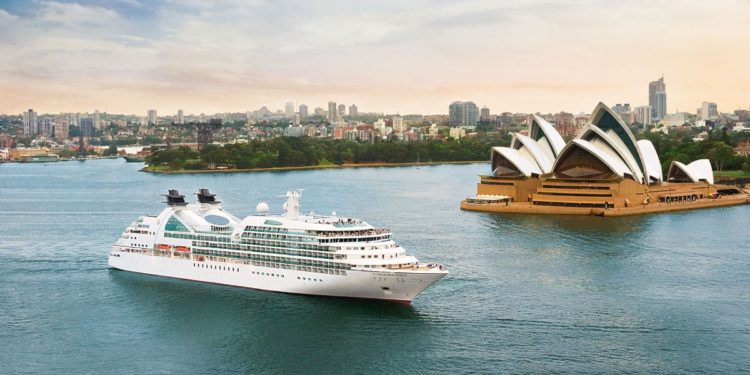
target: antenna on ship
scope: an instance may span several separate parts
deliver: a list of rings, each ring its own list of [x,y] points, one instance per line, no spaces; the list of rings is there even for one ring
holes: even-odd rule
[[[168,206],[183,206],[187,205],[185,200],[185,196],[180,194],[178,190],[174,189],[170,189],[167,194],[161,194],[167,198],[166,202]]]
[[[220,201],[216,200],[216,194],[210,193],[208,189],[206,188],[202,188],[198,191],[197,195],[199,203],[212,204],[216,204],[221,203]]]

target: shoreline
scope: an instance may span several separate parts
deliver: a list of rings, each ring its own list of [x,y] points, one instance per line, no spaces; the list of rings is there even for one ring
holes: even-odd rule
[[[390,167],[427,166],[451,164],[469,164],[488,163],[488,160],[454,161],[428,162],[386,163],[354,163],[338,165],[333,164],[329,165],[303,166],[278,167],[240,169],[183,170],[147,170],[145,167],[140,170],[142,172],[160,174],[192,174],[215,173],[244,173],[263,172],[286,171],[314,170],[325,169],[371,168]]]

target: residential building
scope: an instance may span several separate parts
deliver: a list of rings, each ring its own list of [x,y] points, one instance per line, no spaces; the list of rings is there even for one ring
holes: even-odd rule
[[[354,104],[352,104],[349,108],[349,115],[350,117],[354,117],[358,116],[358,107]]]
[[[400,116],[396,116],[392,118],[393,130],[394,132],[398,133],[402,133],[406,131],[407,129],[404,122],[403,118]]]
[[[339,118],[344,118],[342,117],[346,116],[346,106],[343,104],[339,104],[338,107],[338,112]]]
[[[304,118],[308,117],[308,107],[306,104],[302,104],[298,106],[298,111],[300,118]]]
[[[661,124],[662,124],[668,127],[672,127],[683,126],[687,121],[687,117],[685,113],[674,113],[672,114],[668,114],[661,120]]]
[[[23,132],[25,136],[34,135],[38,134],[38,128],[37,113],[33,109],[29,109],[28,111],[23,113]]]
[[[459,139],[465,137],[466,133],[466,129],[461,127],[454,127],[449,129],[449,136],[455,139]],[[432,134],[432,132],[429,133]]]
[[[470,101],[465,102],[455,101],[449,105],[449,122],[451,126],[477,126],[479,112],[476,104]]]
[[[490,110],[487,106],[483,106],[480,111],[480,119],[485,120],[487,120],[490,116]]]
[[[716,103],[707,102],[703,102],[701,108],[700,116],[702,120],[712,120],[718,118],[718,108]]]
[[[640,106],[635,108],[635,120],[639,123],[645,125],[653,123],[652,116],[652,106]]]
[[[338,121],[338,115],[336,102],[330,101],[328,103],[328,119],[330,122],[334,122]]]
[[[103,129],[104,125],[103,121],[102,121],[100,112],[96,109],[93,115],[93,125],[96,129],[101,130]]]
[[[178,109],[176,123],[180,125],[184,124],[184,113],[182,109],[180,109],[179,111]],[[246,115],[246,117],[249,118],[251,117]]]
[[[667,104],[666,87],[663,76],[659,80],[650,82],[649,85],[649,105],[652,109],[652,117],[653,121],[660,121],[667,115]]]
[[[156,125],[158,124],[157,119],[157,112],[155,109],[151,109],[147,111],[147,124],[150,125]]]
[[[69,120],[61,112],[57,117],[55,121],[54,130],[54,135],[55,139],[59,141],[63,141],[67,139],[69,134]]]
[[[83,137],[89,138],[93,136],[94,132],[94,126],[93,119],[91,118],[81,118],[80,121],[80,130]]]
[[[288,102],[285,104],[285,108],[284,113],[286,118],[292,118],[296,111],[294,102]]]

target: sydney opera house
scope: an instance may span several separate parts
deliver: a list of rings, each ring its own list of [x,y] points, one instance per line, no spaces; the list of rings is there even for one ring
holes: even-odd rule
[[[491,158],[491,175],[481,176],[476,197],[468,198],[461,203],[461,208],[468,210],[516,213],[569,214],[614,216],[748,203],[747,194],[733,186],[714,184],[713,173],[709,160],[703,159],[686,164],[675,161],[671,163],[665,180],[658,154],[650,141],[636,139],[621,118],[603,103],[599,103],[590,116],[589,123],[567,144],[553,126],[538,115],[532,115],[527,135],[514,133],[509,147],[493,147]]]

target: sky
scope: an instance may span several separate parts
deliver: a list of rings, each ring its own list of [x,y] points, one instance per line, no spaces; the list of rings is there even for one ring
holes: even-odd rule
[[[213,0],[130,0],[88,1],[0,0],[0,113],[19,113],[30,108],[42,113],[99,111],[142,114],[156,108],[161,116],[183,109],[188,113],[244,112],[266,106],[275,111],[289,101],[325,109],[328,101],[357,105],[360,111],[394,113],[447,113],[450,101],[469,100],[498,112],[590,112],[598,102],[648,105],[648,82],[665,76],[669,112],[694,111],[705,101],[717,102],[722,113],[750,106],[750,0],[546,0],[465,0],[395,0],[365,1],[339,0]]]

